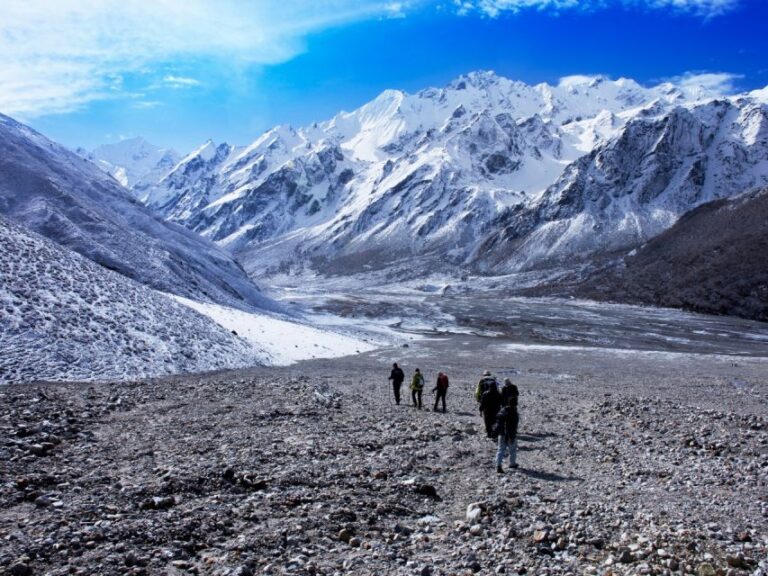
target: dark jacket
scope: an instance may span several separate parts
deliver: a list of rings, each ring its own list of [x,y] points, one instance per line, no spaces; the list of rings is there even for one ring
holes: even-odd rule
[[[502,402],[503,405],[508,405],[511,398],[517,399],[519,396],[519,392],[517,386],[514,384],[507,384],[505,383],[501,390]]]
[[[494,434],[497,436],[504,436],[510,441],[514,441],[517,435],[519,420],[519,415],[516,409],[508,406],[503,408],[498,412],[494,429]]]
[[[393,383],[398,384],[402,384],[405,378],[405,375],[402,369],[398,367],[399,368],[393,368],[390,375],[389,379],[393,381]]]
[[[496,386],[491,385],[487,391],[482,394],[480,401],[480,410],[486,415],[496,416],[501,406],[502,398]]]

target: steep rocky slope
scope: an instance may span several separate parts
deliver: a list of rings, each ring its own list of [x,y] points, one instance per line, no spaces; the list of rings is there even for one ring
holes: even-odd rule
[[[193,298],[246,308],[275,308],[274,303],[264,297],[229,254],[185,228],[160,220],[130,195],[128,191],[94,165],[31,129],[0,114],[0,214],[108,268],[155,289]]]
[[[0,217],[0,383],[40,380],[106,380],[249,366],[263,360],[252,345],[200,314],[166,296],[105,268],[40,236],[25,231]]]
[[[753,187],[768,184],[768,106],[762,98],[756,96],[713,100],[659,114],[653,109],[646,110],[630,121],[619,134],[569,166],[561,177],[534,203],[509,210],[498,220],[498,229],[481,244],[474,256],[474,264],[482,270],[495,273],[558,265],[588,259],[598,253],[637,246],[665,230],[691,209],[707,201],[733,196]]]

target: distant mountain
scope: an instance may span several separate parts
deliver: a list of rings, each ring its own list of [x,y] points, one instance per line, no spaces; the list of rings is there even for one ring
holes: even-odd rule
[[[0,214],[108,268],[155,289],[195,299],[246,308],[275,308],[275,304],[263,296],[230,255],[185,228],[160,220],[130,195],[128,191],[93,164],[22,124],[0,114]]]
[[[124,186],[133,189],[138,194],[148,186],[155,183],[171,171],[180,159],[180,155],[172,149],[162,148],[149,143],[141,137],[137,137],[110,144],[101,145],[90,152],[83,149],[78,149],[78,154],[93,162],[103,170],[111,175]]]
[[[41,236],[23,229],[0,217],[0,303],[3,312],[0,316],[0,383],[40,380],[99,380],[140,377],[248,366],[260,361],[252,345],[200,314],[168,297],[101,266]]]
[[[645,242],[673,225],[679,217],[705,202],[738,194],[747,189],[768,184],[768,107],[763,94],[711,100],[667,109],[654,105],[637,113],[614,136],[568,166],[562,175],[537,199],[506,210],[495,222],[497,229],[480,244],[472,261],[482,271],[500,273],[557,266],[590,259],[597,253],[627,249]]]
[[[768,187],[733,198],[709,202],[686,214],[674,225],[639,248],[604,267],[571,290],[584,297],[676,307],[709,313],[735,315],[768,322]]]
[[[723,100],[722,111],[704,89],[685,89],[668,83],[646,89],[628,78],[614,81],[598,77],[572,77],[554,86],[543,84],[531,86],[479,71],[459,78],[444,88],[427,90],[411,95],[391,89],[352,113],[340,113],[329,121],[298,129],[285,126],[274,128],[245,148],[209,142],[183,160],[143,196],[148,205],[170,220],[179,222],[237,253],[251,273],[273,272],[292,265],[311,266],[323,272],[352,272],[419,257],[427,273],[431,267],[470,265],[490,273],[547,264],[553,255],[568,259],[571,250],[553,250],[558,233],[549,222],[562,216],[554,206],[568,202],[577,187],[588,197],[601,194],[591,183],[599,176],[608,188],[630,176],[598,175],[606,161],[617,170],[635,168],[642,158],[666,154],[666,163],[655,168],[660,176],[645,192],[653,197],[677,195],[676,184],[665,193],[649,189],[664,184],[664,171],[683,177],[672,156],[695,152],[685,148],[682,134],[692,128],[703,133],[694,137],[706,149],[708,135],[734,142],[735,155],[747,150],[748,158],[733,157],[733,170],[749,169],[744,178],[726,178],[725,196],[764,179],[762,167],[749,164],[761,154],[760,136],[750,144],[749,130],[759,130],[764,107],[757,94]],[[717,165],[700,163],[691,171],[703,170],[703,191],[685,190],[676,207],[639,224],[639,233],[623,236],[633,242],[662,231],[687,209],[714,196]],[[527,259],[515,251],[520,237],[541,229],[542,241]],[[622,243],[589,224],[581,232],[598,247],[603,237],[610,246]],[[634,212],[621,213],[620,203],[612,203],[611,214],[595,219],[595,223],[631,221]],[[718,137],[718,126],[736,122],[729,139]],[[662,136],[674,149],[655,148],[655,139]],[[580,240],[573,245],[580,255],[589,242]],[[724,161],[726,148],[714,155]],[[680,143],[670,132],[680,131]],[[744,131],[741,145],[737,131]]]

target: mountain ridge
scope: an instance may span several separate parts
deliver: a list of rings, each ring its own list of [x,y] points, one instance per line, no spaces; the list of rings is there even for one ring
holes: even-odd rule
[[[237,307],[277,309],[278,305],[266,298],[230,255],[186,228],[161,220],[133,197],[129,191],[93,164],[24,125],[0,114],[0,213],[10,220],[86,257],[103,266],[157,290]]]

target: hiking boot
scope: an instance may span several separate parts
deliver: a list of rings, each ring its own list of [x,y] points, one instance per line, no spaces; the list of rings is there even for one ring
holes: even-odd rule
[[[504,473],[503,469],[501,465],[498,465],[496,468],[496,472],[499,474],[503,474]]]

